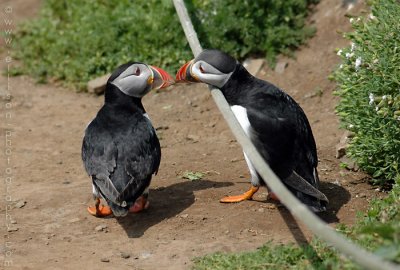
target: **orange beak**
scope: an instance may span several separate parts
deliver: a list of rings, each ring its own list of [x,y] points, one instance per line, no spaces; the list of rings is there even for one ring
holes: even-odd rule
[[[159,89],[167,87],[175,83],[175,82],[171,75],[169,74],[164,70],[160,68],[154,66],[150,66],[151,70],[152,69],[154,76],[153,81],[149,83],[153,84],[152,85],[152,89]]]
[[[191,75],[190,70],[193,60],[190,61],[181,66],[176,75],[176,82],[198,82],[198,80]]]

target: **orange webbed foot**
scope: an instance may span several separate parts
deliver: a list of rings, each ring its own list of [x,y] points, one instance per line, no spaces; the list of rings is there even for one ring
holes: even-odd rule
[[[112,211],[110,207],[108,206],[100,205],[100,199],[96,199],[96,203],[95,206],[89,206],[87,209],[90,214],[97,217],[104,217],[108,216],[112,214]]]
[[[136,201],[133,206],[130,207],[129,212],[132,213],[137,213],[142,211],[148,209],[149,205],[149,202],[145,196],[140,196]]]
[[[258,191],[259,187],[252,186],[248,191],[243,194],[234,196],[229,196],[225,197],[220,200],[221,203],[235,203],[240,202],[246,200],[251,200],[254,194]]]

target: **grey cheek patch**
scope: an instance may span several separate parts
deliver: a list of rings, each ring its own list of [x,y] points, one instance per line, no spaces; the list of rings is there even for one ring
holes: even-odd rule
[[[142,97],[145,90],[147,90],[147,80],[140,79],[137,77],[132,75],[124,78],[117,81],[112,82],[112,84],[116,86],[121,91],[127,95],[134,97]]]

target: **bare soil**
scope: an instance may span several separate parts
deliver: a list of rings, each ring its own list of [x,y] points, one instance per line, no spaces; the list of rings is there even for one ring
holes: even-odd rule
[[[2,196],[12,200],[0,202],[1,226],[5,241],[1,249],[1,261],[11,261],[14,269],[189,269],[193,258],[214,252],[232,252],[253,250],[267,242],[284,243],[290,242],[305,243],[313,236],[300,222],[295,220],[282,205],[266,200],[267,190],[259,191],[254,200],[236,204],[222,204],[218,202],[222,196],[244,192],[249,186],[249,174],[240,148],[216,107],[205,85],[177,85],[163,91],[151,93],[144,98],[144,104],[161,139],[163,157],[158,175],[152,179],[150,194],[151,206],[147,211],[121,219],[112,218],[100,219],[90,216],[85,209],[92,203],[91,181],[84,171],[80,155],[82,136],[87,123],[94,117],[103,102],[103,97],[79,93],[52,85],[39,85],[26,76],[9,78],[3,75],[0,79],[2,99],[0,127],[2,146],[0,167],[5,180],[6,171],[12,174],[12,181],[2,180]],[[337,99],[332,94],[336,85],[327,78],[339,61],[334,49],[348,45],[337,31],[349,31],[350,26],[345,14],[359,12],[363,5],[357,4],[350,10],[338,0],[321,0],[310,20],[317,28],[316,36],[297,52],[294,60],[282,57],[278,60],[288,62],[288,66],[281,75],[265,66],[257,76],[270,81],[284,89],[300,103],[310,120],[318,146],[320,177],[322,181],[322,190],[330,200],[328,211],[319,216],[333,227],[338,223],[354,224],[357,211],[364,211],[372,198],[384,196],[367,183],[368,178],[363,173],[345,170],[340,167],[340,161],[335,158],[335,147],[343,133],[334,112]],[[40,4],[39,0],[19,1],[4,1],[0,4],[2,16],[12,16],[14,23],[35,15]],[[191,181],[180,177],[184,171],[198,171],[206,174],[202,180]],[[2,40],[2,60],[9,53]],[[13,6],[12,14],[4,14],[5,5]],[[6,133],[11,130],[11,146],[6,144]],[[13,96],[11,102],[7,101],[7,91]],[[12,115],[12,119],[4,118],[9,111]],[[1,61],[1,67],[7,68],[6,61]],[[6,108],[6,103],[12,103],[12,108]]]

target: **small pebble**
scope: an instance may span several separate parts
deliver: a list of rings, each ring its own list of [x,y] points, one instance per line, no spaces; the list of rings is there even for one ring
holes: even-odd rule
[[[272,204],[270,205],[268,205],[267,208],[270,209],[276,209],[276,205]]]
[[[101,258],[101,262],[106,262],[107,263],[111,261],[107,258]]]
[[[15,205],[16,208],[21,208],[25,206],[26,202],[27,201],[22,200],[20,201],[18,201]]]
[[[128,259],[132,256],[130,254],[125,252],[121,252],[120,254],[121,258],[126,259]]]
[[[103,224],[99,225],[94,229],[99,232],[104,230],[107,229],[107,225]]]
[[[258,211],[259,212],[263,213],[264,211],[265,213],[265,209],[263,208],[259,208]]]
[[[198,142],[200,138],[199,136],[191,134],[188,134],[186,138],[186,139],[194,142]]]
[[[184,214],[179,217],[183,218],[186,218],[190,215],[186,214]]]
[[[72,218],[74,219],[70,219],[69,222],[70,223],[74,223],[80,221],[80,219],[78,218]],[[96,226],[96,228],[97,228],[97,227]]]
[[[336,179],[334,182],[331,183],[338,186],[341,186],[340,182]]]
[[[146,259],[150,257],[151,255],[151,253],[149,252],[144,252],[141,254],[141,258]]]

